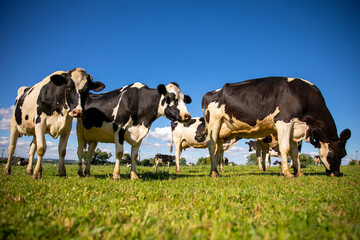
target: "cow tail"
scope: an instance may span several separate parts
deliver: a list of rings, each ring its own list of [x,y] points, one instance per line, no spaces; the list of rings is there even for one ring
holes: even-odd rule
[[[173,133],[171,130],[171,138],[170,149],[170,153],[172,153],[173,147]]]

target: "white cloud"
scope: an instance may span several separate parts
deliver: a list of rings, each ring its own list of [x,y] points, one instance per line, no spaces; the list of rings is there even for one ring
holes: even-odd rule
[[[12,116],[12,114],[14,110],[14,105],[13,105],[8,108],[0,108],[0,129],[3,130],[10,130],[10,124]]]
[[[171,129],[170,127],[166,127],[160,128],[158,127],[153,130],[150,130],[149,135],[148,133],[147,138],[160,139],[165,142],[170,142],[171,140]]]

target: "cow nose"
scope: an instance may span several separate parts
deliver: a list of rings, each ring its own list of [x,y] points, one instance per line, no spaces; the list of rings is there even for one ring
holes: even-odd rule
[[[190,121],[191,117],[191,115],[189,114],[185,114],[184,117],[184,121]]]
[[[79,109],[74,109],[72,112],[72,116],[77,118],[82,116],[82,111]]]

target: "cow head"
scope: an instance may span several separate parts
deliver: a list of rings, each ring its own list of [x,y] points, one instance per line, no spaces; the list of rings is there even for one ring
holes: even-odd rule
[[[347,155],[345,148],[346,143],[348,139],[349,139],[351,135],[351,131],[348,129],[346,129],[340,134],[340,138],[336,140],[325,143],[320,142],[320,146],[319,150],[320,158],[324,164],[326,168],[326,174],[330,176],[340,176],[340,171],[341,159]]]
[[[158,91],[161,96],[159,108],[159,113],[167,118],[172,121],[186,122],[190,121],[191,117],[186,107],[185,103],[191,103],[191,98],[187,95],[183,95],[178,84],[176,83],[171,83],[166,86],[161,84],[157,87]]]
[[[55,74],[50,77],[50,79],[56,86],[60,86],[65,88],[65,93],[67,105],[69,106],[69,115],[72,117],[81,117],[83,108],[85,103],[86,97],[89,91],[92,90],[96,92],[100,91],[105,88],[104,84],[100,82],[94,82],[92,76],[85,71],[85,69],[77,68],[60,74]]]

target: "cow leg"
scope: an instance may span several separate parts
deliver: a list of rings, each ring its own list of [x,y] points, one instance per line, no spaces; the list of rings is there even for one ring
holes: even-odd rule
[[[136,160],[138,156],[138,152],[141,144],[141,142],[136,145],[132,145],[131,152],[131,170],[130,174],[131,180],[135,180],[139,178],[136,172]]]
[[[8,150],[8,158],[7,163],[4,170],[4,174],[11,174],[11,161],[15,152],[15,151],[17,140],[20,135],[19,130],[18,132],[14,117],[13,118],[11,122],[11,129],[9,145]]]
[[[85,169],[85,173],[84,171],[85,176],[90,176],[91,172],[90,174],[91,163],[92,157],[98,144],[98,142],[91,142],[90,144],[89,142],[88,150],[86,158]]]
[[[298,176],[299,177],[304,177],[304,174],[302,173],[300,161],[300,152],[298,150],[298,146],[296,142],[292,141],[291,142],[291,157],[293,164],[294,171],[294,175]]]
[[[261,157],[263,170],[266,171],[267,167],[266,165],[267,163],[266,156],[267,158],[267,153],[266,149],[263,148],[261,152]]]
[[[176,173],[181,173],[180,164],[179,166],[179,161],[181,154],[182,151],[181,146],[181,141],[179,144],[178,141],[176,141],[175,144],[176,149],[175,152],[175,157],[176,169]]]
[[[256,154],[259,170],[261,172],[265,171],[264,170],[262,163],[262,148],[259,146],[257,146],[256,150]]]
[[[220,168],[220,172],[225,173],[224,169],[223,171],[224,161],[224,156],[223,158],[224,154],[224,151],[221,149],[223,149],[221,145],[221,148],[219,145],[219,151],[218,158],[220,165],[219,170]]]
[[[289,178],[293,178],[294,176],[290,173],[287,162],[287,158],[290,151],[290,139],[292,127],[293,124],[290,122],[291,123],[286,123],[282,121],[278,121],[276,124],[278,137],[280,154],[281,154],[281,174],[285,176],[283,177]]]
[[[267,150],[265,156],[265,172],[269,167],[269,161],[270,155],[269,150]]]
[[[217,170],[217,159],[215,155],[216,154],[218,154],[219,146],[218,141],[218,137],[220,129],[221,122],[220,119],[217,121],[216,120],[212,121],[211,122],[211,118],[210,121],[208,125],[209,135],[210,138],[207,144],[209,150],[209,154],[211,159],[211,167],[210,176],[213,178],[215,178],[219,176],[219,174]]]
[[[59,147],[58,145],[59,157],[59,176],[62,177],[66,177],[66,173],[65,162],[66,149],[67,143],[69,136],[70,132],[63,134],[60,136]]]
[[[36,150],[36,140],[35,136],[34,136],[32,141],[30,145],[29,152],[28,157],[29,155],[29,160],[28,165],[26,170],[26,174],[28,175],[32,175],[33,173],[33,161]]]
[[[42,178],[42,160],[44,155],[46,151],[46,145],[45,136],[44,125],[42,122],[41,124],[35,125],[36,144],[37,148],[37,155],[38,157],[34,172],[33,173],[33,177],[34,181],[36,179]]]
[[[113,172],[113,179],[116,180],[120,180],[120,162],[124,152],[124,149],[123,144],[117,143],[115,144],[116,160],[115,166]]]

